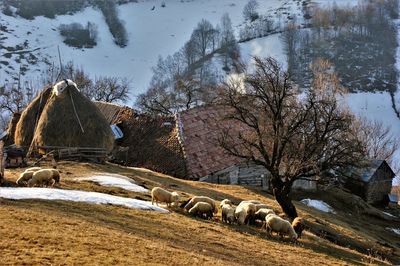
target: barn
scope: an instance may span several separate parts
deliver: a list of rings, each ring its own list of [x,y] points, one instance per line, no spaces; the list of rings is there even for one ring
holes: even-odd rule
[[[101,102],[94,102],[100,111],[106,118],[110,125],[116,125],[123,132],[123,137],[115,142],[117,144],[112,153],[112,161],[120,164],[138,167],[144,167],[159,172],[182,178],[187,178],[186,168],[183,151],[178,139],[177,129],[175,125],[175,118],[172,116],[158,116],[154,117],[146,115],[138,115],[136,111],[128,107],[124,107],[109,103]]]
[[[389,195],[392,189],[392,181],[395,176],[395,174],[391,168],[385,160],[371,160],[366,163],[367,167],[356,169],[350,171],[350,176],[346,180],[345,184],[345,188],[349,190],[354,194],[359,196],[367,202],[371,204],[378,205],[387,205],[389,201],[388,195]]]

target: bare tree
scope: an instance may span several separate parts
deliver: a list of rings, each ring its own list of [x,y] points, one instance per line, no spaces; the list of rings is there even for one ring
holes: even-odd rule
[[[221,50],[224,55],[224,67],[227,71],[229,69],[228,64],[228,60],[234,53],[238,52],[239,48],[238,50],[237,44],[232,26],[232,22],[227,12],[222,16],[221,21],[221,33],[220,35],[221,39],[220,44]]]
[[[255,57],[255,70],[253,74],[248,74],[245,80],[245,92],[238,92],[234,86],[226,85],[226,95],[224,103],[232,112],[227,118],[243,126],[246,130],[236,133],[228,129],[221,134],[220,142],[223,148],[230,154],[263,166],[270,172],[270,183],[274,196],[284,212],[291,218],[297,217],[296,208],[292,203],[289,195],[293,182],[300,179],[309,179],[317,176],[324,176],[334,170],[350,165],[356,165],[362,153],[360,142],[349,128],[353,121],[353,116],[347,111],[340,108],[336,100],[336,96],[341,90],[335,74],[331,72],[331,68],[328,64],[315,68],[313,87],[301,97],[299,91],[292,85],[289,74],[283,70],[274,58],[263,59]]]
[[[98,101],[103,101],[112,103],[120,101],[125,103],[129,98],[129,94],[130,82],[126,78],[108,77],[99,77],[94,80],[91,91],[93,93],[92,98]]]
[[[199,53],[202,58],[206,56],[207,54],[207,50],[211,48],[212,51],[212,46],[214,38],[215,31],[212,25],[208,20],[202,19],[194,30],[191,36],[191,39],[198,49]]]
[[[257,0],[249,0],[247,4],[244,6],[243,11],[243,16],[245,20],[249,20],[252,21],[256,20],[259,16],[257,10],[258,6],[259,8],[259,2],[258,4]]]

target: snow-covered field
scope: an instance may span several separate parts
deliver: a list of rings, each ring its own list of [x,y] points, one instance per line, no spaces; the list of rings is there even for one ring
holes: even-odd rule
[[[76,178],[76,180],[81,181],[91,181],[97,183],[102,186],[114,187],[118,187],[127,190],[140,193],[147,193],[148,189],[145,188],[136,184],[135,184],[133,180],[125,176],[117,175],[100,174],[98,175]]]
[[[37,17],[33,20],[26,20],[22,18],[0,15],[0,24],[6,27],[10,32],[1,31],[0,36],[0,44],[6,47],[10,47],[27,42],[26,50],[36,50],[31,53],[39,59],[36,65],[28,64],[23,58],[21,63],[17,63],[19,55],[14,55],[10,58],[0,58],[9,65],[0,64],[0,79],[5,81],[17,76],[20,65],[28,68],[25,79],[39,83],[48,63],[58,65],[58,57],[57,46],[60,47],[62,59],[65,62],[72,60],[77,66],[82,66],[92,77],[102,75],[126,77],[132,81],[132,98],[146,89],[152,76],[151,67],[155,65],[159,55],[166,56],[178,51],[190,37],[192,31],[200,20],[204,18],[210,21],[214,25],[218,24],[221,17],[225,12],[229,13],[236,31],[244,21],[242,14],[243,6],[248,2],[244,0],[194,0],[190,1],[172,0],[166,1],[166,7],[162,9],[160,0],[146,0],[122,5],[118,7],[119,15],[124,22],[129,36],[129,42],[126,48],[121,48],[115,45],[101,12],[97,9],[89,7],[72,15],[60,15],[53,19],[42,17]],[[65,45],[57,29],[62,24],[69,24],[75,22],[85,25],[89,22],[94,22],[98,28],[98,38],[96,47],[89,49],[82,49],[72,48]],[[273,17],[277,20],[276,11],[281,14],[280,19],[283,24],[286,20],[288,15],[295,15],[301,18],[301,1],[293,0],[269,0],[260,2],[259,13]],[[353,3],[358,1],[352,0],[341,0],[340,3]],[[318,2],[325,4],[334,0],[318,0]],[[262,43],[274,50],[267,40]],[[266,49],[254,47],[250,49]],[[1,54],[7,52],[2,49]],[[154,5],[155,9],[151,10]]]
[[[15,199],[15,200],[26,199],[58,200],[66,201],[81,202],[99,204],[107,204],[123,206],[135,209],[149,210],[167,213],[168,211],[162,208],[152,205],[151,202],[128,198],[115,196],[107,194],[95,192],[91,192],[76,190],[68,190],[48,188],[14,188],[0,187],[0,198]]]
[[[319,200],[309,199],[304,199],[300,201],[300,202],[310,207],[314,208],[323,212],[330,213],[335,213],[334,209],[329,205],[323,201]]]

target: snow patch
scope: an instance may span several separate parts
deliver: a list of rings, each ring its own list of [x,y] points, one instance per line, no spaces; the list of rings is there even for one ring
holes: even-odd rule
[[[392,217],[396,217],[396,216],[391,214],[391,213],[386,212],[382,212],[386,215]]]
[[[99,175],[92,176],[86,177],[82,177],[76,178],[76,180],[83,181],[92,181],[102,186],[114,187],[118,187],[127,190],[140,193],[147,193],[148,189],[145,188],[136,184],[133,180],[127,177],[120,175],[111,175],[101,174]]]
[[[395,229],[397,228],[392,228],[386,227],[386,229],[393,232],[398,235],[400,235],[400,229],[399,228]]]
[[[304,199],[300,201],[300,202],[308,206],[319,210],[323,212],[330,213],[335,213],[334,209],[331,206],[324,202],[320,200],[306,199]]]
[[[162,208],[153,205],[149,202],[144,201],[135,199],[127,198],[105,194],[104,193],[80,191],[81,190],[70,190],[47,188],[0,188],[0,197],[3,198],[19,200],[20,199],[34,199],[53,200],[57,200],[79,202],[91,203],[98,204],[107,204],[123,206],[130,208],[136,209],[157,211],[164,213],[168,213],[168,211]]]

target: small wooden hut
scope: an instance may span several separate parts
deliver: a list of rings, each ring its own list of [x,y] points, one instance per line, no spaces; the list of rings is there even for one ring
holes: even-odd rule
[[[351,171],[350,175],[346,180],[345,184],[345,188],[349,189],[352,193],[359,196],[364,199],[368,203],[376,205],[387,205],[389,201],[388,195],[389,195],[392,189],[392,181],[395,176],[395,174],[391,168],[385,160],[372,160],[367,162],[367,166],[363,168],[359,169],[355,169]]]

